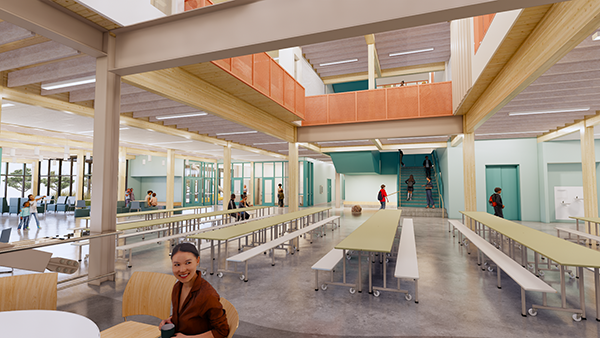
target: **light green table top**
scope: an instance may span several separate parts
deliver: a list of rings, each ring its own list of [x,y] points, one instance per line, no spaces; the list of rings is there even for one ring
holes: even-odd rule
[[[181,211],[197,209],[215,207],[213,206],[194,206],[190,207],[165,209],[150,210],[135,212],[125,213],[121,213],[116,215],[116,218],[121,218],[135,216],[139,216],[153,214],[157,214],[161,213]],[[89,220],[92,217],[88,216],[85,216],[87,217],[81,217],[77,219]]]
[[[142,221],[132,222],[117,224],[117,230],[120,231],[135,229],[146,227],[177,222],[185,221],[195,219],[212,217],[225,215],[227,214],[244,211],[251,211],[258,210],[271,207],[265,206],[253,206],[253,207],[231,210],[222,210],[206,213],[195,214],[191,214],[179,216],[175,216]]]
[[[600,218],[596,217],[582,217],[570,216],[570,218],[586,222],[596,223],[600,223]]]
[[[372,216],[359,227],[355,230],[335,247],[336,249],[375,252],[391,252],[396,233],[399,223],[401,214],[401,210],[379,210],[376,214]]]
[[[508,237],[530,249],[556,262],[561,265],[570,266],[600,268],[600,252],[585,247],[560,238],[499,217],[483,212],[465,212],[461,211],[462,214]]]
[[[226,240],[257,231],[279,224],[310,215],[329,210],[331,208],[325,207],[317,208],[312,208],[301,210],[296,212],[288,213],[254,221],[249,222],[234,226],[220,229],[195,235],[189,236],[189,238],[211,240]]]

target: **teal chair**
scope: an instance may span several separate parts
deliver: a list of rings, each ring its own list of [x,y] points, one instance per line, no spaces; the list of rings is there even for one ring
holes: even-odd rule
[[[74,213],[74,217],[76,218],[83,217],[89,217],[90,215],[90,210],[89,208],[86,208],[82,209],[75,209]]]
[[[173,214],[176,215],[174,214],[180,215],[182,214],[182,210],[178,210],[180,211],[174,211]],[[174,209],[182,208],[182,206],[174,206]]]
[[[1,214],[6,213],[4,212],[9,212],[9,206],[7,202],[6,198],[0,198],[0,204]]]
[[[127,213],[131,211],[130,210],[128,206],[127,206],[125,201],[117,201],[117,214]]]

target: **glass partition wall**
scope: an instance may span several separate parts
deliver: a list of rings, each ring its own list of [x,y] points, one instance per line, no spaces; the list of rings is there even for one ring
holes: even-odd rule
[[[187,161],[185,165],[184,182],[184,206],[206,206],[215,204],[216,195],[215,188],[215,164],[209,162],[191,161]]]
[[[0,181],[2,185],[1,192],[1,197],[9,198],[24,197],[32,193],[32,164],[26,163],[11,163],[5,162],[1,164],[1,168]]]

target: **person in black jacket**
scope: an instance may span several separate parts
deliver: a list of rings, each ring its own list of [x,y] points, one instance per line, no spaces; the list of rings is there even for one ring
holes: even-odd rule
[[[500,187],[497,187],[494,189],[495,193],[491,196],[492,205],[494,209],[494,215],[499,217],[504,218],[503,214],[503,210],[504,206],[503,203],[501,196],[501,191],[502,191]]]
[[[428,156],[425,156],[425,159],[423,163],[423,166],[425,170],[426,177],[431,178],[431,168],[433,167],[433,163],[429,160]]]
[[[235,194],[231,194],[230,199],[228,206],[228,210],[235,209],[237,208],[235,203],[235,199],[236,195]],[[232,213],[230,214],[233,218],[234,216],[237,222],[238,221],[240,217],[239,218],[239,213]]]
[[[409,180],[408,178],[405,182],[407,185],[407,201],[413,200],[412,199],[413,192],[414,190],[414,186],[416,182],[413,176],[414,175],[410,175]]]

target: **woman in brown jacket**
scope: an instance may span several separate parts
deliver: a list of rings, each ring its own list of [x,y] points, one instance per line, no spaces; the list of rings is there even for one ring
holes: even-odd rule
[[[225,311],[220,302],[220,297],[214,288],[200,276],[200,272],[196,270],[199,263],[199,253],[196,247],[190,243],[181,243],[174,248],[171,255],[173,275],[179,280],[173,287],[172,298],[173,313],[171,317],[161,322],[159,328],[168,323],[174,324],[177,333],[174,337],[225,338],[229,333],[229,327]]]

